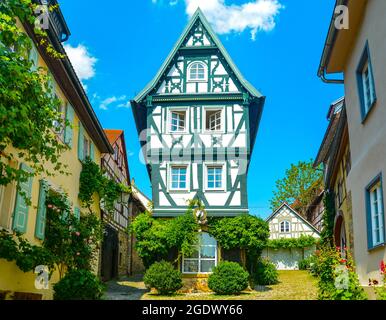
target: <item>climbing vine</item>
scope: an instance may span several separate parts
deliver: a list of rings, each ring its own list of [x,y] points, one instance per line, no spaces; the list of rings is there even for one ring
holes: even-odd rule
[[[141,258],[146,268],[155,262],[163,260],[167,260],[169,254],[173,249],[178,251],[179,255],[186,254],[190,254],[192,251],[192,247],[197,239],[198,226],[195,219],[192,214],[188,212],[181,216],[168,220],[158,219],[154,219],[148,211],[137,216],[129,228],[136,235],[136,249],[138,254]]]
[[[333,241],[333,234],[335,214],[335,206],[334,202],[335,200],[335,196],[333,192],[329,191],[330,192],[325,192],[324,200],[324,204],[325,210],[323,214],[322,221],[323,221],[321,235],[321,244],[325,245],[334,246]]]
[[[91,213],[84,214],[80,217],[76,217],[71,211],[66,195],[49,190],[46,201],[47,210],[45,236],[42,246],[32,245],[18,233],[13,234],[3,230],[0,231],[0,257],[9,261],[15,261],[16,265],[24,272],[33,271],[36,266],[43,265],[48,266],[51,274],[58,269],[60,280],[68,270],[91,270],[94,262],[97,257],[99,243],[102,240],[103,230],[102,224],[95,214]]]
[[[93,161],[89,157],[82,163],[82,171],[80,177],[79,198],[82,202],[85,208],[91,209],[93,202],[93,196],[96,192],[103,203],[106,210],[111,213],[114,209],[114,205],[122,193],[131,193],[131,188],[106,177],[100,167]]]
[[[316,244],[317,243],[317,239],[311,236],[308,236],[302,235],[298,238],[284,238],[268,240],[267,244],[267,248],[278,250],[276,249],[302,249],[309,248]]]
[[[56,124],[62,126],[69,125],[58,111],[61,101],[54,95],[53,88],[49,84],[49,77],[43,68],[36,68],[28,57],[32,46],[30,38],[18,27],[17,20],[28,23],[33,24],[35,17],[33,13],[34,5],[31,0],[7,0],[0,2],[0,155],[1,159],[0,164],[0,185],[6,185],[14,181],[26,181],[29,177],[43,173],[49,176],[55,173],[65,174],[67,166],[60,161],[60,156],[68,148],[56,138],[54,131]],[[60,59],[64,56],[56,51],[49,43],[47,35],[44,31],[35,29],[35,33],[39,42],[39,46],[55,59]],[[13,165],[13,161],[28,163],[32,168],[31,172],[25,172],[20,168]],[[54,166],[46,166],[47,161]],[[10,147],[14,147],[16,151],[11,151]]]
[[[34,270],[36,266],[41,265],[46,265],[53,269],[54,263],[54,257],[50,251],[40,246],[32,245],[17,232],[11,233],[5,230],[0,230],[0,258],[9,261],[15,261],[16,265],[24,272],[28,272]]]

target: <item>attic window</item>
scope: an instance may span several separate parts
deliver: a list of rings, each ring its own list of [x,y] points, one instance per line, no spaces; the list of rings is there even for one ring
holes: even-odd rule
[[[190,80],[188,81],[205,81],[206,79],[206,68],[204,64],[203,63],[195,62],[190,65],[188,75],[189,75],[188,79]]]

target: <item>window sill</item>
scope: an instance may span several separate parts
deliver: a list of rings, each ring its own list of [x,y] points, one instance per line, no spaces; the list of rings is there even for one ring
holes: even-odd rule
[[[170,189],[169,188],[168,193],[186,193],[191,191],[188,189]]]
[[[378,99],[375,99],[369,108],[369,109],[365,115],[362,115],[362,124],[363,126],[369,117],[372,111],[375,107],[377,100]]]
[[[205,192],[221,193],[225,193],[227,191],[224,189],[204,189]]]
[[[372,252],[377,250],[378,249],[384,248],[386,244],[385,242],[378,244],[370,248],[368,248],[368,252],[372,253]]]
[[[208,79],[202,79],[198,80],[188,80],[187,83],[207,83],[208,81]]]

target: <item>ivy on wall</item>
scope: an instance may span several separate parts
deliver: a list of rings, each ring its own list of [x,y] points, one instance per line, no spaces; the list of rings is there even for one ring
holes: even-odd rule
[[[122,193],[131,193],[131,188],[122,184],[116,182],[104,175],[104,173],[98,165],[94,161],[89,158],[87,158],[82,164],[82,170],[80,176],[80,184],[78,197],[82,202],[84,207],[89,209],[91,212],[91,207],[93,203],[93,194],[98,194],[104,205],[105,210],[111,213],[114,209],[114,203],[118,200]]]
[[[267,248],[274,249],[274,250],[283,249],[301,249],[310,248],[315,245],[317,244],[317,239],[311,236],[308,236],[302,235],[298,238],[288,238],[272,239],[267,242]]]
[[[103,234],[102,222],[92,213],[84,214],[80,217],[76,217],[72,213],[66,196],[49,190],[46,201],[47,211],[45,238],[42,246],[32,245],[18,233],[10,233],[4,230],[0,230],[0,258],[10,261],[15,261],[16,265],[24,272],[34,271],[35,267],[41,265],[48,266],[51,274],[58,269],[60,280],[68,270],[91,270],[97,254],[97,250]]]
[[[324,204],[325,210],[323,214],[322,221],[323,221],[321,235],[321,244],[326,245],[328,245],[332,247],[334,246],[333,240],[334,236],[333,232],[334,228],[334,223],[336,211],[335,208],[335,194],[331,191],[327,192],[325,192],[324,200]]]
[[[50,78],[44,68],[35,66],[29,57],[32,46],[31,39],[17,26],[17,20],[33,24],[35,19],[33,11],[35,5],[29,0],[9,0],[0,2],[0,116],[0,157],[5,161],[0,161],[0,185],[6,185],[14,181],[26,182],[29,177],[44,173],[49,176],[56,173],[65,174],[67,166],[60,161],[60,156],[68,147],[59,141],[54,132],[56,126],[71,125],[62,119],[62,114],[58,111],[61,101],[55,96],[53,87],[50,83]],[[57,52],[49,43],[47,35],[44,31],[35,29],[35,35],[39,41],[39,45],[50,56],[56,60],[65,57]],[[13,165],[14,161],[28,163],[32,168],[31,172],[27,172]],[[5,149],[11,145],[17,150],[13,153]],[[49,169],[46,162],[53,163],[53,170]]]

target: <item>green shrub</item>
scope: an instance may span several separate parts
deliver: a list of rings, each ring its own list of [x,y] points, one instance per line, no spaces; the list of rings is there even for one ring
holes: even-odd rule
[[[308,257],[299,261],[298,264],[299,270],[310,270],[311,273],[313,273],[313,269],[316,273],[317,272],[316,267],[317,269],[316,263],[317,261],[315,255],[312,255]]]
[[[254,276],[256,284],[261,285],[271,285],[279,283],[278,278],[278,272],[275,265],[270,261],[267,259],[260,259],[257,265],[255,276]]]
[[[98,277],[91,272],[87,270],[72,270],[67,273],[64,278],[54,285],[54,300],[101,300],[104,293],[105,288],[104,284],[100,281]]]
[[[156,262],[149,267],[144,276],[144,283],[148,289],[155,288],[160,295],[170,295],[175,293],[183,286],[181,274],[178,270],[176,270],[170,262],[162,261],[160,262]]]
[[[242,268],[238,263],[234,262],[222,261],[224,262],[220,262],[218,266],[214,268],[213,273],[209,277],[208,282],[208,286],[210,289],[218,294],[222,294],[226,295],[237,294],[246,289],[248,286],[249,273]]]
[[[385,285],[382,287],[376,288],[377,300],[386,300],[386,285]]]
[[[317,252],[318,278],[318,300],[366,300],[367,298],[365,293],[359,282],[358,277],[355,271],[351,255],[347,250],[346,253],[346,258],[342,258],[340,248],[332,248],[328,246],[325,246]]]
[[[298,266],[299,270],[308,270],[310,267],[310,263],[308,259],[306,258],[307,259],[303,259],[298,262]]]

